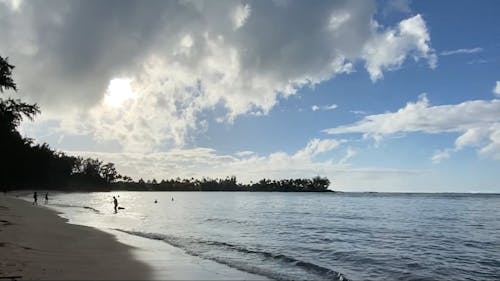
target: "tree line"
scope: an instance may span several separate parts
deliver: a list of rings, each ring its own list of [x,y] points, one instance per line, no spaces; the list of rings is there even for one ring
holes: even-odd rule
[[[198,179],[174,179],[157,181],[153,180],[145,182],[144,180],[133,181],[131,177],[119,175],[113,163],[105,163],[98,159],[77,157],[68,155],[63,152],[52,149],[47,143],[37,144],[33,139],[22,136],[18,131],[18,127],[23,119],[33,120],[36,115],[41,113],[39,106],[35,104],[30,104],[10,97],[4,98],[0,95],[0,189],[5,191],[23,189],[82,190],[102,191],[107,190],[127,190],[184,191],[272,191],[309,192],[328,191],[330,182],[327,178],[317,177],[310,179],[293,179],[277,180],[263,179],[255,183],[246,184],[238,183],[235,176],[222,179],[212,179],[208,178]],[[8,58],[0,57],[0,94],[9,91],[17,92],[17,86],[12,77],[14,66],[9,63]]]
[[[169,191],[259,191],[290,192],[323,192],[327,191],[330,184],[329,178],[316,176],[311,179],[286,179],[280,180],[262,179],[257,182],[251,182],[248,184],[238,183],[235,175],[224,179],[215,179],[207,178],[197,179],[193,178],[189,179],[180,179],[180,178],[157,181],[156,179],[145,181],[141,179],[136,182],[131,180],[120,180],[113,184],[113,189],[130,190]]]

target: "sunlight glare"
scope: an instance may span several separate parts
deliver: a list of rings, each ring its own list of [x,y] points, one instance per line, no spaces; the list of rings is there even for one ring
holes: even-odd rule
[[[116,78],[111,80],[109,84],[106,92],[104,98],[104,103],[110,106],[115,107],[120,107],[125,101],[130,99],[134,97],[134,94],[132,90],[131,83],[132,80],[127,78]]]

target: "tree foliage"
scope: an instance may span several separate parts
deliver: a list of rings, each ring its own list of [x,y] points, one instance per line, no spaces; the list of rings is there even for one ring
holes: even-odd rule
[[[178,178],[174,179],[162,180],[158,183],[155,179],[146,182],[142,179],[136,182],[127,180],[117,182],[113,186],[114,189],[131,190],[171,191],[259,191],[266,192],[270,191],[279,192],[324,192],[329,191],[328,189],[330,182],[328,178],[318,176],[311,179],[287,179],[279,180],[261,179],[260,182],[247,184],[238,183],[235,176],[231,176],[223,179],[213,179],[209,178],[195,179],[182,179]]]
[[[8,63],[8,58],[4,58],[0,56],[0,92],[2,93],[7,89],[11,89],[15,91],[17,91],[17,87],[12,77],[12,71],[14,68],[14,66]]]
[[[18,99],[7,98],[7,99],[0,98],[0,129],[2,133],[8,133],[6,132],[15,133],[16,128],[20,123],[24,117],[25,117],[33,121],[34,115],[41,113],[37,104],[27,104]],[[14,66],[8,63],[8,59],[0,56],[0,94],[7,90],[17,91],[17,87],[11,76]]]

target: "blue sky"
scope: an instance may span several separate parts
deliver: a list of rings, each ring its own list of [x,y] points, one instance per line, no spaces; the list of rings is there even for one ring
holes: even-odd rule
[[[220,177],[235,175],[242,181],[270,178],[328,176],[333,182],[332,189],[349,191],[472,192],[500,192],[500,85],[500,30],[499,1],[395,1],[368,2],[310,2],[278,1],[265,3],[253,1],[231,2],[155,2],[138,8],[131,2],[69,1],[64,10],[58,2],[44,1],[44,7],[21,1],[2,1],[3,8],[0,19],[11,28],[0,28],[0,35],[11,40],[0,44],[0,52],[15,64],[20,93],[27,99],[41,104],[43,113],[37,121],[21,125],[25,134],[70,154],[94,156],[116,163],[120,171],[135,178]],[[97,8],[102,11],[90,25],[88,14]],[[38,83],[42,72],[50,83]],[[14,32],[24,32],[25,36],[13,36]]]

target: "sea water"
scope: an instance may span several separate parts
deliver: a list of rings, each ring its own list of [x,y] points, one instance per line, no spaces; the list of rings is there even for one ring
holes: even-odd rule
[[[462,194],[394,194],[372,193],[271,193],[249,192],[111,192],[107,193],[76,193],[51,195],[49,206],[58,210],[73,223],[120,231],[125,234],[150,239],[160,243],[166,243],[178,248],[190,255],[274,280],[500,280],[500,195]],[[114,213],[112,196],[116,196],[122,209]]]

